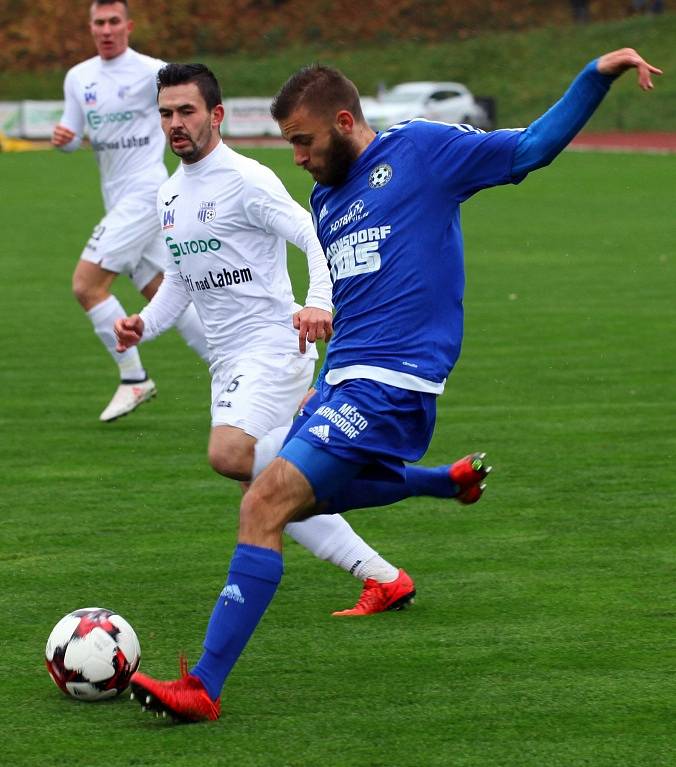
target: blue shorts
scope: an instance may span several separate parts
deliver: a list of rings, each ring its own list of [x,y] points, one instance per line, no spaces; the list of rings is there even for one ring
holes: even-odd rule
[[[324,382],[320,391],[308,402],[294,422],[280,456],[294,464],[309,481],[318,500],[324,500],[336,494],[344,484],[357,476],[398,481],[404,481],[404,463],[417,461],[425,454],[432,437],[436,415],[436,395],[402,389],[366,379],[352,379],[333,386]]]

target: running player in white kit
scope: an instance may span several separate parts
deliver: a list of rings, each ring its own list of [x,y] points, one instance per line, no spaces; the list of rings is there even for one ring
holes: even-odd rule
[[[212,73],[204,66],[169,64],[159,72],[159,107],[163,128],[173,152],[183,159],[174,175],[159,188],[157,209],[170,259],[160,289],[141,313],[116,321],[115,330],[122,352],[169,329],[192,301],[203,324],[211,357],[212,393],[209,457],[212,467],[222,475],[247,483],[272,461],[282,445],[295,412],[312,379],[317,354],[313,343],[317,338],[328,340],[332,332],[331,282],[325,257],[308,212],[292,199],[273,171],[223,145],[220,134],[223,109],[220,88]],[[288,525],[286,532],[319,558],[328,560],[366,583],[358,608],[334,614],[364,615],[402,607],[413,599],[416,589],[409,575],[383,559],[338,515],[322,515]],[[292,242],[307,254],[310,280],[304,309],[295,304],[286,265],[286,241]]]
[[[129,18],[126,0],[95,0],[90,9],[90,29],[99,55],[74,66],[67,74],[64,82],[65,110],[60,122],[53,131],[52,144],[66,152],[77,150],[84,134],[89,137],[100,171],[102,193],[106,214],[93,231],[83,251],[73,276],[73,292],[92,322],[95,331],[118,365],[121,382],[110,403],[99,416],[101,421],[111,421],[130,412],[156,394],[156,386],[144,370],[137,348],[117,353],[113,327],[115,320],[127,315],[119,301],[110,291],[117,274],[127,274],[143,296],[150,300],[161,283],[167,258],[155,212],[157,189],[169,176],[163,162],[165,139],[157,114],[156,95],[156,74],[165,62],[138,53],[127,46],[133,23]],[[203,329],[192,306],[175,323],[190,347],[208,361]]]

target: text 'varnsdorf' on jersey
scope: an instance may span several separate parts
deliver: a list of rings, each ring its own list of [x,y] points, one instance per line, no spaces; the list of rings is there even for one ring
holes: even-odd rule
[[[327,351],[327,382],[334,385],[347,378],[365,377],[403,388],[436,393],[443,391],[444,382],[460,353],[463,331],[464,264],[459,204],[480,189],[510,182],[513,155],[520,132],[506,130],[488,133],[468,127],[420,120],[405,121],[379,134],[352,166],[346,182],[337,188],[316,185],[310,198],[318,233],[328,260],[333,281],[334,335]]]

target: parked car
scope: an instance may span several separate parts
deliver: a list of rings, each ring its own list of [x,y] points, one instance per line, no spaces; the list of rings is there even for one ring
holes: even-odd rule
[[[462,123],[489,130],[493,127],[489,112],[473,95],[465,85],[453,82],[410,82],[396,85],[385,92],[377,99],[367,98],[362,99],[362,110],[367,121],[374,130],[381,130],[403,120],[419,117],[449,123]]]

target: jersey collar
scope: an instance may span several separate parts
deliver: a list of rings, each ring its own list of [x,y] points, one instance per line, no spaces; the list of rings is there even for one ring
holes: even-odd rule
[[[219,142],[210,153],[197,162],[188,164],[181,162],[181,167],[187,176],[201,173],[218,164],[227,156],[228,150],[224,142]]]

